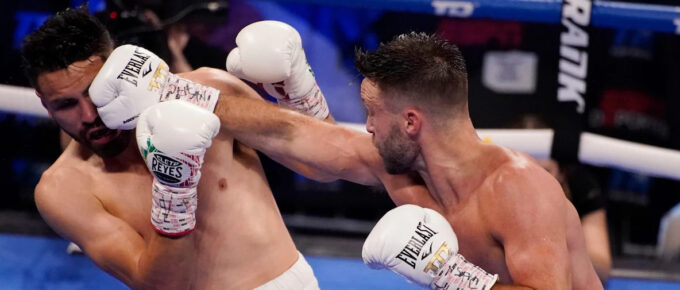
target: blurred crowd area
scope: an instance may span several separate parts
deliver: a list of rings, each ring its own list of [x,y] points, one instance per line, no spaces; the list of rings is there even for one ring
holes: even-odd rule
[[[134,43],[152,50],[171,64],[173,71],[180,72],[204,66],[223,68],[227,53],[235,46],[234,39],[239,30],[249,23],[265,19],[281,20],[290,24],[300,31],[308,59],[337,121],[362,123],[365,117],[358,94],[360,79],[352,64],[355,47],[373,49],[396,35],[413,30],[436,33],[460,46],[468,66],[471,118],[478,128],[532,127],[519,121],[528,116],[540,120],[540,126],[562,130],[582,130],[631,141],[680,150],[680,52],[680,36],[640,30],[590,29],[590,42],[585,113],[578,115],[565,115],[564,104],[556,100],[561,27],[554,25],[482,19],[454,19],[430,15],[367,9],[331,7],[272,1],[132,0],[90,1],[90,10],[109,26],[118,43]],[[559,163],[558,167],[564,175],[577,180],[566,181],[575,193],[582,186],[587,194],[597,190],[597,196],[571,197],[575,203],[582,202],[584,207],[605,209],[612,252],[614,256],[655,257],[662,217],[680,202],[680,187],[678,181],[651,177],[623,170]],[[60,154],[58,127],[46,119],[0,112],[0,128],[5,136],[0,159],[0,209],[36,213],[31,193],[40,175]],[[365,187],[340,181],[323,185],[306,179],[262,156],[267,175],[281,211],[286,215],[372,221],[394,206],[382,189]],[[21,73],[18,49],[23,36],[39,26],[46,16],[63,9],[80,5],[82,1],[27,0],[4,2],[0,17],[1,57],[0,83],[27,87],[28,83]],[[674,4],[674,1],[652,1],[657,4]]]

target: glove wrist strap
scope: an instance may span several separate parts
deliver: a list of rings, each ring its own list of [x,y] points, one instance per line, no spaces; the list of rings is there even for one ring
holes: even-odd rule
[[[317,84],[315,84],[312,90],[304,96],[300,98],[287,98],[279,99],[278,102],[280,105],[303,113],[318,119],[326,119],[329,114],[329,109],[327,103],[323,94]]]
[[[450,290],[457,289],[479,289],[488,290],[494,285],[498,278],[498,274],[491,274],[479,267],[469,262],[461,254],[456,254],[451,256],[441,268],[431,284],[432,289]]]
[[[176,99],[182,100],[199,106],[212,112],[213,112],[218,100],[220,91],[214,88],[184,79],[174,74],[168,73],[165,77],[165,83],[163,86],[160,97],[160,102]]]
[[[165,236],[176,237],[186,235],[194,230],[196,222],[195,213],[197,206],[197,187],[182,188],[169,186],[163,184],[154,177],[152,193],[152,199],[151,222],[157,232]]]

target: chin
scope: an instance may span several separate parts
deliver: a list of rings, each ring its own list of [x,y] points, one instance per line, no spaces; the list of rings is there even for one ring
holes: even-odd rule
[[[119,130],[117,137],[104,144],[99,145],[89,144],[90,149],[97,155],[103,158],[111,158],[116,156],[122,153],[129,146],[131,139],[132,134],[132,130]]]
[[[385,158],[383,156],[383,161],[384,167],[387,173],[395,175],[396,174],[403,174],[408,173],[412,171],[412,168],[410,164],[406,164],[402,161],[404,160],[396,160]]]

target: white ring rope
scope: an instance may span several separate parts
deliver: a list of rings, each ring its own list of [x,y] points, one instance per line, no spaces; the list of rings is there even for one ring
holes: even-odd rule
[[[680,151],[626,141],[590,133],[584,132],[580,135],[578,158],[582,163],[597,166],[612,167],[657,177],[680,180]],[[526,153],[537,159],[549,158],[551,151],[554,133],[549,129],[476,129],[480,138],[486,141]],[[360,131],[366,132],[363,125],[351,123],[341,123],[341,125]]]
[[[657,177],[680,180],[680,151],[625,141],[585,132],[580,135],[578,158],[583,163],[598,166],[613,167]],[[549,158],[553,140],[553,131],[548,129],[477,129],[479,136],[484,140],[526,153],[536,158]],[[0,111],[39,117],[48,117],[47,113],[41,104],[33,89],[6,85],[0,85]],[[340,125],[354,129],[362,132],[366,132],[363,124],[341,122]]]
[[[0,110],[2,111],[41,117],[48,117],[47,112],[42,105],[39,98],[36,95],[34,90],[30,88],[20,87],[0,84]]]

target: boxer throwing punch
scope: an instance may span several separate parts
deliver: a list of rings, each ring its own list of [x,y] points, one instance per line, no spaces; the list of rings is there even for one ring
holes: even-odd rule
[[[35,190],[35,199],[41,215],[54,230],[78,244],[97,265],[134,289],[319,289],[312,270],[296,249],[279,213],[255,151],[235,141],[232,136],[220,128],[219,119],[212,113],[225,94],[258,99],[257,94],[244,83],[224,71],[205,68],[179,75],[170,74],[164,61],[145,49],[127,44],[114,49],[108,31],[88,13],[87,6],[74,10],[67,10],[49,18],[42,27],[27,37],[22,48],[27,75],[52,119],[74,139],[58,159],[43,175]]]
[[[228,106],[218,108],[219,115],[229,115],[229,119],[222,119],[222,128],[233,133],[236,138],[295,169],[296,165],[285,162],[293,159],[316,169],[308,177],[322,181],[340,178],[367,185],[384,185],[396,205],[413,204],[389,214],[376,227],[366,241],[362,254],[366,263],[373,268],[387,268],[422,286],[453,289],[470,287],[455,274],[464,273],[472,281],[478,281],[478,289],[603,289],[586,253],[583,235],[575,209],[566,199],[558,182],[527,155],[480,141],[468,114],[467,75],[463,58],[457,47],[437,37],[420,33],[410,33],[399,36],[372,52],[357,51],[356,66],[365,77],[361,85],[361,96],[368,113],[366,125],[369,135],[320,121],[252,99],[231,98]],[[278,46],[269,39],[289,27],[285,24],[255,23],[260,29],[244,29],[250,42],[237,44],[240,51],[248,51],[262,47]],[[227,63],[228,70],[241,78],[261,83],[267,75],[262,63],[253,63],[237,53],[230,53]],[[262,59],[273,60],[278,56],[264,56],[267,50],[259,50]],[[449,254],[439,250],[445,240]],[[438,219],[436,226],[429,226],[429,219]],[[434,250],[440,254],[431,265]],[[286,83],[287,79],[268,80]],[[274,67],[283,65],[266,62]]]

